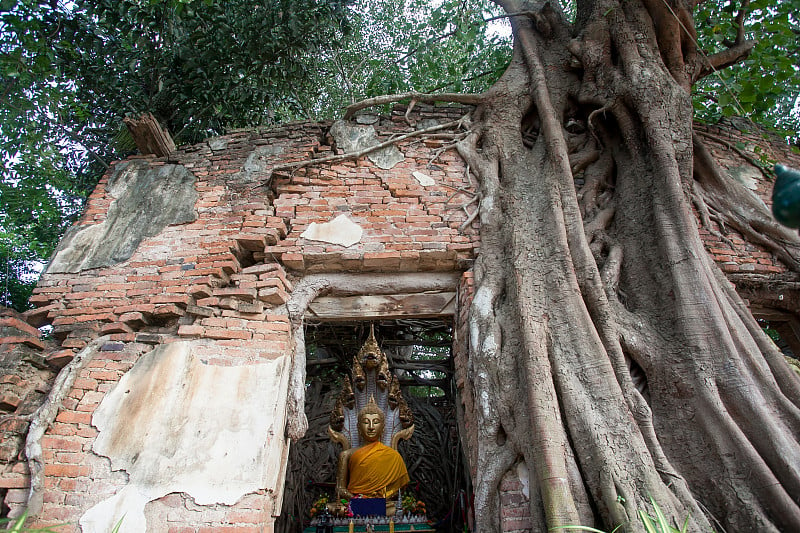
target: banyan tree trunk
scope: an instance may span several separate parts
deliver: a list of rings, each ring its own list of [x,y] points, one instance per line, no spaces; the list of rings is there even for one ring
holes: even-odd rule
[[[522,460],[529,470],[531,507],[537,530],[566,524],[641,529],[637,511],[653,512],[651,497],[667,517],[681,524],[688,517],[690,531],[708,531],[721,525],[728,531],[800,531],[800,384],[703,247],[692,205],[711,206],[718,216],[736,216],[738,226],[749,227],[758,218],[759,235],[785,258],[798,258],[798,239],[771,222],[764,209],[746,216],[736,207],[753,201],[746,190],[726,183],[712,163],[694,164],[701,152],[692,136],[691,83],[707,69],[694,51],[691,5],[680,0],[601,0],[579,4],[578,22],[571,26],[553,5],[498,0],[511,16],[515,39],[515,59],[473,115],[472,133],[458,147],[480,183],[481,252],[475,266],[476,287],[470,313],[470,384],[479,418],[476,512],[479,532],[499,530],[498,485],[504,473]]]

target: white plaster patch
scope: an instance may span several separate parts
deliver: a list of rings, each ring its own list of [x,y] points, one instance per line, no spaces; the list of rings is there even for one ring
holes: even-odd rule
[[[337,147],[348,153],[357,152],[374,146],[380,143],[375,130],[373,126],[352,124],[341,120],[335,122],[330,129],[330,134],[334,137]],[[368,159],[381,169],[390,169],[406,159],[396,146],[392,145],[378,150],[372,151],[367,154]]]
[[[431,177],[423,173],[418,171],[413,171],[412,175],[421,185],[425,187],[435,185],[435,180]]]
[[[348,247],[359,242],[363,233],[363,229],[346,215],[342,214],[331,221],[326,223],[311,223],[309,226],[300,236],[306,239],[325,242],[333,244],[337,244]]]
[[[519,462],[516,468],[518,477],[522,485],[522,493],[526,498],[530,499],[530,490],[529,471],[525,462]]]
[[[93,415],[92,423],[100,431],[93,447],[94,452],[110,458],[113,470],[125,469],[129,476],[129,483],[116,494],[91,508],[80,519],[83,533],[107,533],[124,516],[120,533],[142,533],[148,530],[143,509],[147,503],[171,493],[182,492],[191,496],[198,505],[222,504],[231,505],[247,494],[263,489],[276,493],[281,491],[282,458],[287,445],[284,436],[288,367],[285,356],[261,364],[227,367],[207,364],[191,354],[193,342],[177,342],[161,346],[141,357],[134,366],[105,397]]]

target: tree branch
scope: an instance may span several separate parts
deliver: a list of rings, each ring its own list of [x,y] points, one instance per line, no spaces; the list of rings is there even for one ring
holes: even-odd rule
[[[486,98],[484,94],[446,93],[434,94],[411,92],[398,94],[378,96],[355,103],[347,107],[343,119],[348,120],[358,111],[365,108],[380,105],[397,102],[405,99],[410,99],[425,103],[445,102],[449,102],[473,105],[480,105]]]
[[[273,173],[278,171],[293,170],[318,163],[333,162],[358,158],[372,152],[395,144],[412,137],[457,126],[462,123],[463,119],[453,121],[421,130],[414,131],[364,149],[354,152],[343,154],[329,156],[302,161],[277,165],[272,169]]]
[[[109,164],[98,154],[92,149],[88,145],[79,135],[65,126],[65,125],[57,121],[56,126],[66,134],[71,139],[83,147],[91,157],[93,157],[106,171],[110,168]]]
[[[695,73],[692,79],[692,84],[716,71],[720,70],[740,62],[749,56],[757,41],[753,40],[746,40],[727,49],[709,56],[702,54],[698,55],[694,70]]]
[[[737,14],[735,19],[737,26],[737,34],[735,42],[737,45],[742,43],[745,41],[744,37],[745,33],[744,20],[746,14],[751,0],[743,0],[742,4]]]
[[[753,166],[759,169],[766,178],[774,178],[768,171],[764,164],[747,153],[743,150],[739,148],[734,144],[725,139],[705,131],[695,130],[694,133],[712,140],[721,144],[730,150],[735,152]]]

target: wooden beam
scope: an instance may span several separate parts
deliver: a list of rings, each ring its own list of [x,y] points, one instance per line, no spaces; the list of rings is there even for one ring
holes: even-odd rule
[[[782,310],[755,305],[751,305],[751,314],[757,319],[761,319],[769,321],[790,321],[794,316],[790,313]]]
[[[175,143],[169,133],[157,120],[151,113],[145,113],[138,119],[127,117],[122,120],[129,130],[141,154],[144,155],[154,154],[158,157],[166,157],[176,149]]]
[[[305,317],[309,319],[320,319],[333,321],[342,320],[365,319],[384,319],[408,317],[428,318],[452,316],[455,312],[456,292],[441,292],[439,293],[418,293],[385,295],[329,297],[320,297],[311,302],[306,311]]]

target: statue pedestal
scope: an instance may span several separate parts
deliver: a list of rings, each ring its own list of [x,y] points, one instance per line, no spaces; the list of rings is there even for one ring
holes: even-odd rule
[[[394,524],[394,531],[397,533],[401,532],[430,533],[435,533],[435,529],[431,528],[428,524]],[[389,526],[387,525],[373,525],[373,532],[389,532]],[[349,526],[334,526],[333,529],[334,533],[348,533],[349,530]],[[354,533],[362,533],[366,532],[366,526],[359,525],[354,527]],[[316,527],[308,527],[303,530],[303,533],[316,533]]]

